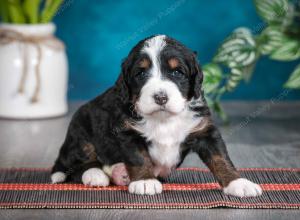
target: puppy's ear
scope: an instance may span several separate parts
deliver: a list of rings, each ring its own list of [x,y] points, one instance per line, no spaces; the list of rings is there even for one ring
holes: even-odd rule
[[[129,72],[131,64],[131,60],[128,56],[123,62],[121,68],[121,73],[116,83],[116,86],[118,90],[120,97],[123,103],[128,103],[130,99],[130,89],[128,84],[129,76]]]
[[[194,52],[191,58],[191,74],[192,78],[191,83],[192,87],[191,94],[191,98],[198,99],[201,95],[202,84],[203,78],[203,73],[199,64],[197,60],[197,57],[195,53]]]

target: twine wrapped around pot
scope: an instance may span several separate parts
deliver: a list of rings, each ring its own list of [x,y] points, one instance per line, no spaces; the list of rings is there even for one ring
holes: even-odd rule
[[[32,44],[36,48],[37,52],[37,63],[35,67],[36,86],[31,100],[32,103],[36,103],[38,100],[40,90],[41,86],[40,73],[40,65],[42,58],[42,51],[41,46],[44,45],[54,50],[64,50],[64,43],[52,35],[40,36],[28,36],[16,31],[8,29],[0,29],[0,44],[9,44],[15,42],[19,42],[24,44],[23,52],[22,56],[23,63],[23,67],[22,74],[18,88],[18,93],[24,93],[24,86],[26,82],[28,61],[27,58],[27,48],[28,50],[27,44]]]

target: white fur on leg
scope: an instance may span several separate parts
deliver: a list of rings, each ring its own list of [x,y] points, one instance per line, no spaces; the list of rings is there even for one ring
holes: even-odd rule
[[[230,195],[238,197],[253,197],[258,196],[262,194],[262,190],[260,186],[244,178],[238,178],[238,179],[231,181],[227,187],[223,188],[223,192],[228,195]]]
[[[142,180],[134,181],[130,183],[128,189],[130,193],[134,194],[147,195],[151,195],[158,194],[162,192],[162,184],[156,179],[148,179],[146,180]]]
[[[66,174],[62,172],[58,171],[60,172],[56,172],[51,175],[51,181],[53,184],[56,183],[60,183],[65,181],[66,179]]]
[[[108,186],[109,184],[109,179],[108,177],[101,169],[97,168],[90,168],[83,173],[82,177],[82,181],[84,185],[95,186]]]

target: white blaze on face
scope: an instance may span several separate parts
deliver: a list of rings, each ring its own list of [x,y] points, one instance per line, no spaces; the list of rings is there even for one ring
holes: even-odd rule
[[[149,57],[151,61],[152,65],[150,70],[150,77],[145,84],[141,90],[140,97],[137,103],[138,110],[141,115],[145,116],[157,111],[162,107],[155,103],[153,96],[160,92],[165,92],[168,98],[168,102],[164,106],[166,111],[175,114],[179,113],[183,111],[185,107],[185,99],[182,95],[175,83],[167,79],[162,77],[160,58],[160,54],[166,45],[165,35],[160,35],[152,38],[146,41],[142,52],[146,53]]]
[[[144,49],[143,47],[142,52],[146,53],[150,58],[152,62],[152,67],[150,71],[153,77],[160,77],[161,75],[161,71],[160,64],[159,55],[166,45],[165,39],[165,35],[158,35],[160,36],[156,36],[146,41],[145,44]]]

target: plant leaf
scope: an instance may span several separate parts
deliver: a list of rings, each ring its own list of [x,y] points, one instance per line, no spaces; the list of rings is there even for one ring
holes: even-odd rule
[[[230,72],[227,76],[227,81],[226,79],[225,87],[227,91],[231,91],[236,88],[240,81],[244,79],[248,81],[251,76],[257,60],[259,56],[257,49],[257,45],[255,40],[249,29],[245,28],[238,28],[225,40],[218,50],[216,55],[213,60],[218,63],[221,63],[226,66],[230,68]]]
[[[284,87],[294,89],[300,89],[300,63],[295,69],[290,76],[288,80],[284,85]]]
[[[295,39],[290,39],[287,41],[277,49],[271,53],[270,57],[275,60],[284,61],[291,61],[300,58],[300,41],[294,40]]]
[[[266,55],[270,54],[271,53],[275,50],[282,46],[284,43],[288,41],[288,37],[284,34],[282,28],[281,28],[278,26],[269,26],[271,27],[267,27],[261,34],[259,38],[259,50],[261,54]]]
[[[7,0],[0,0],[0,16],[3,22],[9,22],[9,17],[7,3],[8,5]]]
[[[288,0],[254,0],[255,7],[257,12],[264,21],[270,24],[279,24],[283,23],[284,19],[285,19],[288,12],[289,5]]]
[[[227,123],[228,121],[228,117],[227,115],[221,106],[220,101],[218,100],[213,99],[207,96],[205,97],[208,107],[214,111],[223,121],[223,122]]]
[[[236,68],[232,68],[230,73],[228,75],[227,80],[225,84],[226,91],[232,91],[237,87],[239,83],[243,78],[243,73],[241,69]]]
[[[214,101],[212,105],[212,108],[217,114],[225,123],[228,122],[228,117],[224,110],[223,109],[219,101]]]
[[[203,85],[205,93],[209,94],[210,93],[217,89],[222,79],[222,69],[217,64],[213,63],[210,63],[203,66],[204,78]]]
[[[22,9],[21,5],[20,0],[9,0],[8,3],[8,9],[10,20],[14,23],[22,23],[22,24],[26,23],[26,20],[24,15]]]
[[[24,0],[22,6],[24,13],[27,18],[28,22],[33,24],[38,23],[38,15],[39,17],[38,11],[39,13],[40,0]]]
[[[50,22],[55,15],[63,1],[64,0],[47,0],[41,14],[41,23],[46,23]]]
[[[243,73],[242,75],[244,80],[247,82],[249,81],[255,68],[256,64],[256,62],[254,62],[249,65],[242,68],[241,70]]]
[[[222,44],[219,48],[216,55],[213,60],[218,63],[221,63],[231,68],[241,68],[249,65],[256,61],[257,53],[256,47],[256,43],[249,29],[245,28],[239,28],[234,31]]]

